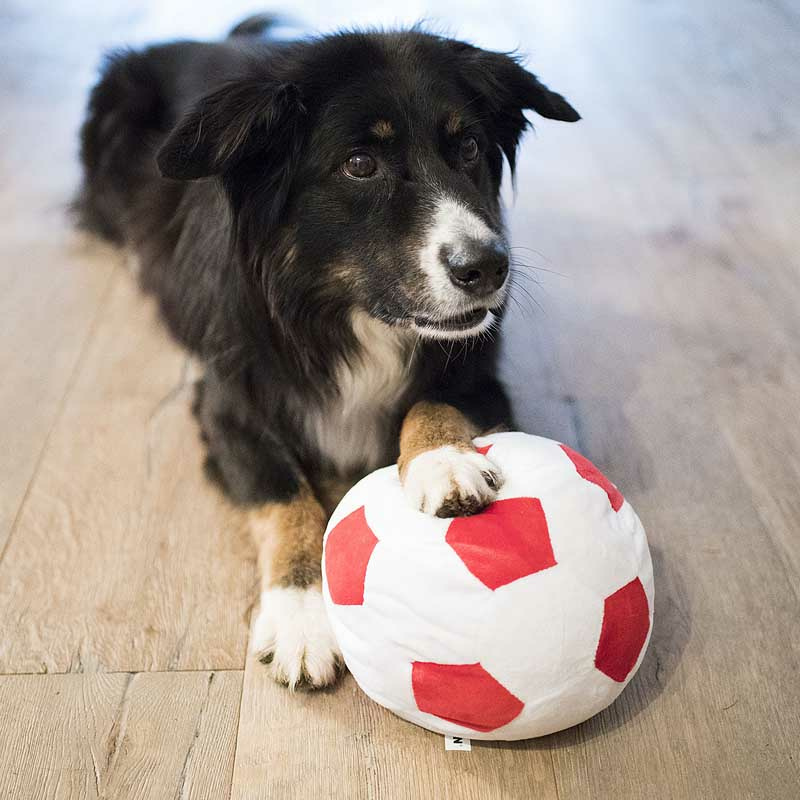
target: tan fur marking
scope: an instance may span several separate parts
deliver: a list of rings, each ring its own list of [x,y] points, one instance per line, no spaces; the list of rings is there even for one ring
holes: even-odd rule
[[[405,480],[405,474],[412,459],[422,453],[448,445],[464,450],[472,449],[471,439],[479,434],[477,428],[457,409],[447,404],[421,401],[413,406],[405,417],[400,436],[400,455],[398,463],[401,480]]]
[[[371,130],[374,135],[380,139],[384,140],[393,138],[395,134],[392,124],[386,120],[379,120],[372,126]]]
[[[327,520],[324,510],[309,488],[303,488],[297,496],[288,502],[267,504],[249,513],[251,535],[258,549],[258,561],[264,590],[273,587],[294,587],[303,588],[321,585],[321,571],[322,541]]]
[[[453,136],[457,135],[461,130],[462,124],[462,120],[459,112],[455,111],[454,110],[448,118],[445,125],[446,134]]]

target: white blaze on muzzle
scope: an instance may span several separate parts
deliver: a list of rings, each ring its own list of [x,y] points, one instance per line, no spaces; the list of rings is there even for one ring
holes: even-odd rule
[[[468,259],[469,250],[477,245],[485,247],[504,247],[503,239],[464,203],[443,194],[436,201],[431,224],[420,252],[420,267],[426,277],[436,311],[444,315],[458,313],[481,304],[466,295],[453,285],[445,262],[442,256],[443,252],[449,252],[450,263]],[[504,285],[498,294],[506,290]]]

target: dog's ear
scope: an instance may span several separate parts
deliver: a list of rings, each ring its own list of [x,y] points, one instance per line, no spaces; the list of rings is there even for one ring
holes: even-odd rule
[[[523,68],[515,58],[507,54],[483,50],[461,42],[455,42],[459,71],[471,91],[481,98],[493,121],[499,145],[505,154],[513,173],[517,145],[522,132],[530,125],[523,114],[524,110],[529,109],[546,118],[573,123],[581,118],[579,114],[563,96],[549,89],[534,75]]]
[[[183,180],[193,180],[222,173],[256,151],[262,150],[266,159],[269,151],[280,154],[282,143],[296,131],[296,117],[303,111],[297,88],[291,84],[276,84],[264,79],[249,78],[231,82],[199,100],[170,133],[157,154],[156,161],[162,177]]]
[[[454,42],[455,48],[461,59],[462,73],[473,87],[498,108],[504,105],[512,105],[519,109],[530,109],[547,118],[561,121],[572,122],[580,120],[580,115],[563,96],[549,89],[532,74],[522,67],[516,58],[504,53],[488,51],[460,42]]]

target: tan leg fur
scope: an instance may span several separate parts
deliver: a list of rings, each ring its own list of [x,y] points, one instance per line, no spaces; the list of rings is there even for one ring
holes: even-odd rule
[[[253,628],[252,649],[260,660],[269,667],[275,680],[292,688],[305,687],[314,688],[328,685],[335,680],[341,668],[341,656],[329,625],[322,599],[321,576],[322,541],[327,518],[322,507],[308,487],[303,487],[296,497],[286,502],[269,503],[249,513],[250,530],[258,551],[258,561],[262,577],[262,588],[259,614]]]
[[[400,437],[399,473],[409,501],[422,511],[442,517],[451,517],[476,513],[492,502],[503,480],[496,466],[487,458],[475,451],[471,439],[479,433],[477,427],[455,407],[446,404],[422,401],[413,406],[404,420]]]

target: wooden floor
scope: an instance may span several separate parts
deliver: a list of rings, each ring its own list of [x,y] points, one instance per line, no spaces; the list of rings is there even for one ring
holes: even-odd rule
[[[600,464],[625,491],[649,530],[656,567],[656,631],[641,670],[617,703],[588,723],[545,739],[510,745],[475,744],[471,753],[445,752],[442,738],[397,720],[362,696],[350,678],[330,692],[292,696],[272,684],[246,651],[255,586],[254,560],[239,517],[201,479],[201,452],[188,409],[192,370],[158,325],[152,305],[138,295],[118,253],[74,236],[63,212],[77,180],[75,133],[99,53],[108,45],[168,36],[210,34],[236,18],[242,2],[226,3],[201,16],[191,2],[120,4],[63,12],[42,0],[7,0],[0,10],[0,677],[0,798],[32,798],[341,798],[776,799],[800,797],[800,28],[800,8],[790,0],[520,2],[489,18],[476,6],[443,2],[440,17],[450,29],[496,47],[522,46],[546,81],[567,94],[586,118],[576,126],[542,122],[524,149],[510,221],[518,256],[530,265],[509,325],[504,368],[524,429],[568,441]],[[399,19],[391,4],[346,15],[306,0],[294,13],[318,26]],[[412,3],[403,19],[427,14]]]

